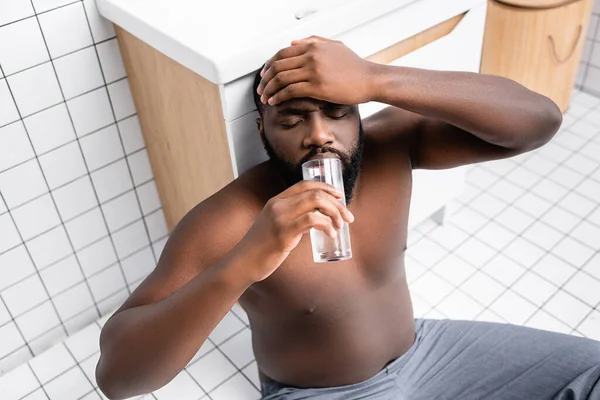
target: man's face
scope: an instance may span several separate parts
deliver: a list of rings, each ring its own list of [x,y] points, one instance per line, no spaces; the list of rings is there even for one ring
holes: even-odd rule
[[[354,194],[355,185],[360,173],[364,143],[364,135],[357,105],[340,105],[307,98],[305,99],[296,99],[273,106],[265,105],[262,118],[258,121],[262,140],[266,151],[287,185],[291,186],[302,180],[302,174],[301,165],[319,153],[329,153],[340,158],[342,165],[347,204],[350,204]]]

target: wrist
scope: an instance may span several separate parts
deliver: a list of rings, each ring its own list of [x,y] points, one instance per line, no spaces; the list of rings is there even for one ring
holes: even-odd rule
[[[406,81],[409,75],[409,69],[401,67],[373,63],[377,65],[372,67],[371,101],[374,101],[387,104],[396,105],[400,101],[399,94],[406,95]]]

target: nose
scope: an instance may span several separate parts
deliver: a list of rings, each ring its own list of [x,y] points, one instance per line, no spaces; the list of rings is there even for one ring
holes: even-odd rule
[[[316,118],[311,118],[309,128],[304,140],[303,144],[305,148],[309,148],[312,146],[316,146],[320,148],[326,145],[330,145],[334,142],[335,138],[333,134],[329,129],[328,123],[325,118],[315,117]]]

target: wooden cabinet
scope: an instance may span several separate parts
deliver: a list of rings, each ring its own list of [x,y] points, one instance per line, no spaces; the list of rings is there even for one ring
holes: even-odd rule
[[[579,64],[594,0],[495,0],[489,2],[486,30],[482,58],[481,72],[510,78],[537,92],[547,96],[556,102],[563,112],[567,111]]]
[[[252,87],[255,71],[223,84],[215,84],[191,71],[119,27],[117,33],[135,102],[169,229],[173,229],[177,223],[191,208],[223,187],[253,166],[267,159],[255,122],[258,113],[253,102]],[[341,40],[358,54],[378,62],[432,69],[479,71],[486,5],[485,0],[465,0],[448,2],[444,0],[415,0],[391,12],[330,37]],[[410,221],[411,226],[434,213],[462,190],[464,174],[461,168],[445,171],[415,171],[413,198]],[[372,103],[359,106],[364,118],[384,105]]]

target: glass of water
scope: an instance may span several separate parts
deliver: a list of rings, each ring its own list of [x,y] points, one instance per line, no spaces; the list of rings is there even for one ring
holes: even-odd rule
[[[325,232],[311,228],[310,235],[312,247],[313,259],[315,263],[319,263],[346,260],[352,258],[351,244],[350,239],[349,226],[347,222],[343,220],[343,225],[341,229],[336,230],[336,235],[333,237],[328,236]],[[329,184],[344,192],[342,169],[341,160],[336,158],[321,158],[305,162],[302,166],[303,179],[322,182]],[[346,206],[345,195],[338,199]]]

